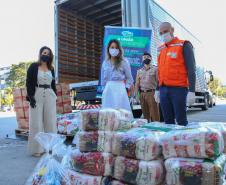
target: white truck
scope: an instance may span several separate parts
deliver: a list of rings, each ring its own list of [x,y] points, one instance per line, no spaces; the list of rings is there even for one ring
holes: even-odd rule
[[[158,34],[158,28],[161,22],[169,21],[175,28],[176,34],[182,39],[190,40],[197,51],[200,45],[200,41],[179,22],[161,7],[153,0],[83,0],[55,0],[55,57],[56,77],[59,82],[63,82],[70,83],[70,88],[74,90],[75,100],[82,101],[90,105],[101,103],[101,98],[98,90],[99,90],[98,82],[101,64],[101,56],[103,44],[104,32],[104,26],[108,25],[113,26],[146,28],[150,28],[152,31],[151,46],[150,51],[153,57],[153,63],[157,65],[157,49],[160,44],[160,40]],[[208,110],[209,95],[207,83],[206,72],[202,67],[197,67],[196,72],[197,76],[196,93],[196,103],[192,106],[200,107],[204,110]],[[134,112],[138,117],[141,113],[140,105],[133,105]],[[210,79],[212,79],[212,73],[210,73]]]

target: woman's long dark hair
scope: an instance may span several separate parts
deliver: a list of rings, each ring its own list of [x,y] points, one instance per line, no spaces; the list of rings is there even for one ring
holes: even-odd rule
[[[49,50],[50,62],[47,63],[47,66],[49,70],[52,70],[53,68],[53,55],[52,51],[49,47],[45,46],[44,46],[40,49],[39,53],[39,57],[38,62],[40,66],[41,64],[41,58],[40,60],[43,51],[46,49]]]
[[[107,48],[107,59],[110,60],[111,58],[111,56],[109,52],[109,49],[112,43],[115,43],[118,49],[119,49],[119,53],[117,57],[116,57],[117,59],[115,63],[114,61],[114,64],[116,68],[120,67],[121,64],[124,59],[123,58],[123,50],[119,41],[115,39],[113,39],[109,41]]]

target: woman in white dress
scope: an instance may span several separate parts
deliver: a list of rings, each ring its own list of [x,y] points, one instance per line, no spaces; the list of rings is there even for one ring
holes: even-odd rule
[[[123,51],[121,46],[118,40],[110,40],[108,44],[106,54],[107,52],[107,57],[105,61],[103,62],[101,70],[101,85],[104,86],[104,89],[102,97],[102,108],[126,109],[127,110],[131,111],[131,107],[129,101],[129,100],[126,89],[130,90],[131,93],[133,93],[134,87],[133,81],[134,82],[131,72],[131,68],[129,62],[124,59],[123,56]]]

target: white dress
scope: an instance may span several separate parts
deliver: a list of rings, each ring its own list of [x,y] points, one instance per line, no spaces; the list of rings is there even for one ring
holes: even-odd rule
[[[103,62],[101,72],[101,85],[105,87],[102,96],[102,108],[103,108],[125,109],[131,111],[131,108],[128,96],[126,90],[126,88],[130,88],[130,87],[133,83],[133,78],[131,73],[131,69],[129,64],[127,61],[123,61],[121,65],[121,66],[116,69],[112,62],[108,60],[107,60]]]

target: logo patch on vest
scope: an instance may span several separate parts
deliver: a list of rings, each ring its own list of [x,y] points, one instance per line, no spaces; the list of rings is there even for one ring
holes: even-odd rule
[[[168,51],[167,56],[171,56],[170,57],[175,59],[176,57],[177,59],[177,53],[175,52],[169,52]]]

